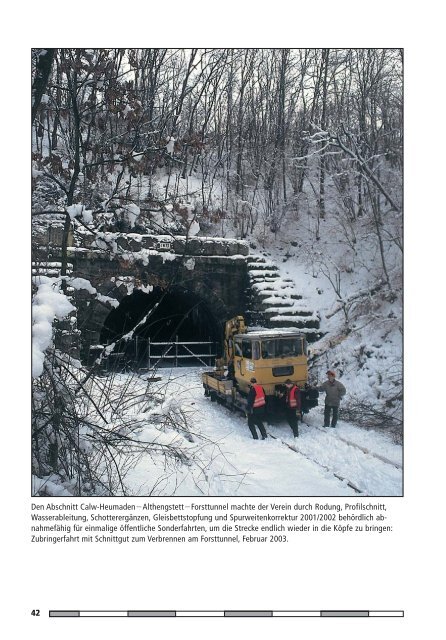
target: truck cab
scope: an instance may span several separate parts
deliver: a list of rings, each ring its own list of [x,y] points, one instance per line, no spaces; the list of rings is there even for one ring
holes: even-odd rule
[[[284,329],[280,330],[265,329],[246,333],[233,335],[233,352],[234,376],[241,392],[247,392],[249,388],[249,382],[252,377],[256,378],[258,384],[262,385],[267,396],[275,395],[278,389],[282,387],[287,379],[290,379],[300,387],[305,385],[308,377],[307,354],[307,345],[305,337],[297,331]]]
[[[227,321],[225,325],[224,358],[217,362],[216,371],[202,373],[202,378],[205,394],[211,397],[211,401],[221,402],[230,408],[245,409],[251,378],[255,378],[265,391],[267,410],[274,414],[283,410],[283,400],[285,392],[285,382],[289,379],[301,388],[302,413],[306,413],[318,404],[318,390],[308,387],[308,354],[305,336],[296,329],[259,329],[248,331],[242,315]]]

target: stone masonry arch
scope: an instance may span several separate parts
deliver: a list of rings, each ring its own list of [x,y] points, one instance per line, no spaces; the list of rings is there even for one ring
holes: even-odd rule
[[[73,265],[73,276],[84,278],[90,282],[96,293],[80,290],[75,292],[79,328],[81,333],[81,357],[83,361],[91,361],[91,347],[96,354],[101,343],[101,334],[108,317],[135,291],[148,293],[155,288],[174,295],[176,291],[192,297],[201,303],[220,327],[222,336],[224,322],[229,318],[246,312],[246,290],[249,284],[246,260],[248,249],[246,243],[232,240],[211,239],[194,239],[194,243],[170,247],[170,251],[143,248],[138,251],[125,251],[115,254],[93,247],[79,249],[71,248],[69,260]],[[195,255],[191,255],[193,247]]]

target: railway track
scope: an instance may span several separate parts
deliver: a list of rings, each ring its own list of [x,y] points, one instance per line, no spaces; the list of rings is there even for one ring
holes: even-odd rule
[[[297,441],[292,444],[268,431],[268,436],[279,441],[291,450],[307,459],[331,474],[339,480],[345,483],[358,494],[364,495],[368,494],[353,481],[347,477],[347,475],[336,470],[325,464],[300,448]],[[324,428],[312,425],[307,425],[303,423],[311,429],[315,429],[324,433],[329,438],[333,438],[337,441],[341,442],[348,446],[360,451],[369,458],[373,458],[393,468],[400,470],[402,469],[402,465],[368,449],[340,435],[329,432]]]
[[[333,437],[337,440],[341,441],[352,447],[357,448],[365,454],[373,457],[402,471],[402,464],[391,460],[386,457],[376,453],[363,446],[359,445],[344,437],[339,435],[338,433],[333,433],[330,429],[317,426],[311,424],[311,428],[314,428],[324,433],[326,433],[329,437]]]
[[[369,495],[366,490],[360,488],[357,483],[348,477],[348,471],[339,471],[319,460],[310,453],[303,451],[296,440],[292,443],[288,442],[281,437],[272,433],[269,429],[267,432],[269,437],[280,442],[289,449],[294,452],[299,454],[303,457],[331,474],[337,479],[343,482],[357,494],[365,496]],[[369,460],[373,458],[386,465],[399,471],[402,471],[402,466],[399,462],[393,461],[388,458],[354,442],[345,437],[340,435],[333,429],[328,429],[314,425],[309,425],[303,421],[302,425],[306,427],[311,431],[315,430],[324,433],[326,438],[335,440],[338,444],[341,443],[346,446],[346,451],[350,448],[358,450]],[[232,413],[234,412],[234,408],[224,405],[226,409]]]
[[[349,487],[353,489],[357,494],[366,495],[362,490],[357,487],[354,483],[341,475],[329,467],[320,462],[314,458],[305,453],[296,446],[289,443],[279,437],[275,436],[269,432],[267,432],[269,437],[279,441],[291,450],[301,455],[307,459],[330,473],[339,480],[346,483]]]

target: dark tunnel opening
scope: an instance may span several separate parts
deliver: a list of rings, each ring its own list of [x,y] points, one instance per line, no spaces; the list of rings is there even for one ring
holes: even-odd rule
[[[119,306],[110,313],[105,322],[101,334],[101,344],[117,343],[109,359],[118,368],[149,368],[153,366],[212,366],[221,353],[222,323],[215,316],[205,301],[190,291],[180,289],[164,290],[156,286],[150,294],[137,290],[122,300]],[[123,341],[119,338],[133,330],[132,338]],[[141,321],[149,314],[148,318],[138,326]]]

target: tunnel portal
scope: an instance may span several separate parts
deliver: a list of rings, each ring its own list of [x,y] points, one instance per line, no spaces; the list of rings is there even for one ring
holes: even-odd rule
[[[117,343],[110,357],[110,363],[117,368],[144,368],[152,366],[174,366],[213,365],[216,357],[221,356],[222,322],[216,318],[208,304],[196,294],[180,287],[165,290],[155,286],[149,294],[137,289],[130,295],[124,297],[117,308],[110,312],[104,323],[101,334],[101,344]],[[127,341],[120,338],[130,332],[134,332]]]

